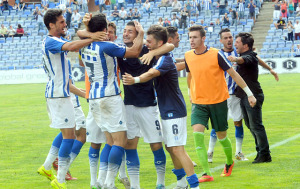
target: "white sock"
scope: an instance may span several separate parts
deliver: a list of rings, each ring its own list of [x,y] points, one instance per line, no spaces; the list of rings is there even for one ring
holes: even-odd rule
[[[200,189],[198,185],[197,187],[189,188],[192,189]]]
[[[58,164],[57,179],[59,183],[64,183],[65,181],[65,176],[67,172],[70,165],[70,157],[65,158],[63,157],[59,157],[58,160]]]
[[[103,187],[104,186],[107,174],[107,170],[108,166],[107,162],[100,162],[99,171],[97,182],[101,184],[100,185]]]
[[[59,148],[55,147],[56,146],[51,146],[50,150],[44,163],[45,164],[43,164],[46,170],[51,170],[52,164],[55,160],[58,155]]]
[[[115,182],[115,178],[117,175],[119,168],[120,165],[112,163],[107,163],[109,164],[108,167],[107,174],[105,182],[105,186],[108,188],[113,188],[115,185],[114,180]]]
[[[99,158],[89,158],[90,168],[90,173],[91,179],[90,184],[91,186],[95,186],[96,184],[97,178],[97,174],[98,162]]]
[[[179,180],[177,180],[177,186],[180,187],[186,187],[187,186],[186,177],[183,177]]]
[[[126,178],[127,177],[126,173],[125,164],[125,152],[122,158],[122,162],[119,169],[119,176],[122,178]]]
[[[243,138],[240,138],[236,137],[236,154],[239,154],[237,153],[242,152],[242,148]]]
[[[214,137],[210,136],[209,146],[208,151],[208,153],[214,152],[214,148],[217,141],[217,137]]]

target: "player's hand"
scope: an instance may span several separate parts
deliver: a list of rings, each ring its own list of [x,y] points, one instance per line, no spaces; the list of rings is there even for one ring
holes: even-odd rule
[[[143,55],[140,59],[143,64],[145,64],[149,65],[151,62],[154,56],[152,52],[151,51],[149,52],[148,53]]]
[[[94,40],[92,41],[104,41],[108,40],[108,38],[107,33],[102,31],[103,32],[100,32],[90,33],[90,38]]]
[[[144,31],[142,26],[139,22],[135,21],[134,20],[135,27],[137,32],[140,33],[140,32],[144,33]]]
[[[127,73],[123,74],[125,75],[122,75],[123,84],[126,85],[133,85],[134,84],[134,80],[133,76]]]
[[[248,99],[249,103],[252,108],[256,105],[256,101],[257,101],[255,97],[253,96],[249,96]]]
[[[237,57],[229,56],[226,58],[231,62],[235,62],[236,58]]]
[[[271,68],[270,72],[274,77],[276,81],[279,81],[279,78],[277,72],[276,72],[272,69]]]
[[[84,24],[87,30],[88,30],[88,26],[89,22],[90,21],[92,17],[92,13],[86,13],[83,18],[83,21],[82,21]]]

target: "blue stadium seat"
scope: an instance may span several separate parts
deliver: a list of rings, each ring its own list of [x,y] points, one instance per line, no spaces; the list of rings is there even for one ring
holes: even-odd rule
[[[260,54],[260,56],[259,54],[260,58],[264,59],[265,58],[265,54]]]
[[[5,61],[0,61],[0,65],[1,67],[5,66]]]
[[[273,49],[277,48],[277,42],[274,41],[270,43],[270,48],[275,48]]]
[[[279,36],[273,36],[272,40],[275,42],[277,42],[282,38]]]
[[[281,29],[277,29],[275,33],[276,36],[281,36],[282,34],[282,30]]]
[[[272,54],[275,53],[275,49],[273,48],[269,48],[268,50],[268,54]]]
[[[286,41],[286,47],[287,47],[291,48],[293,46],[293,42],[291,41]]]
[[[260,52],[266,54],[268,50],[266,49],[268,48],[263,48],[259,51],[262,51]]]
[[[271,29],[269,30],[268,31],[268,36],[275,36],[275,32],[276,30]]]
[[[284,53],[290,53],[291,49],[290,47],[284,47],[283,50]]]
[[[22,66],[26,66],[27,64],[27,60],[25,59],[21,59],[23,60],[19,60],[19,65]]]
[[[272,38],[274,37],[270,36],[266,36],[266,42],[272,42]]]
[[[278,47],[275,49],[275,53],[281,54],[282,52],[283,54],[283,48],[282,47]]]
[[[263,44],[263,48],[267,49],[268,48],[270,47],[270,42],[264,42]]]
[[[265,54],[265,58],[272,58],[272,54]]]
[[[278,41],[278,47],[283,47],[281,48],[285,47],[285,41]]]
[[[33,65],[26,65],[22,68],[25,69],[33,69],[34,68]]]
[[[281,58],[288,58],[289,57],[289,53],[282,53],[281,56]]]
[[[281,55],[279,54],[273,54],[273,56],[271,57],[276,58],[281,58]]]

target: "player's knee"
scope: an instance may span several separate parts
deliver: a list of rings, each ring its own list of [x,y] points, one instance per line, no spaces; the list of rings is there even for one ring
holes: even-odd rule
[[[102,144],[100,143],[101,144],[91,143],[91,147],[94,149],[100,149]]]
[[[158,143],[150,143],[150,146],[152,151],[156,151],[162,148],[162,143],[160,142]]]
[[[184,150],[183,146],[176,146],[174,147],[168,147],[167,150],[169,153],[177,157],[181,155],[183,155],[181,154],[185,151]]]

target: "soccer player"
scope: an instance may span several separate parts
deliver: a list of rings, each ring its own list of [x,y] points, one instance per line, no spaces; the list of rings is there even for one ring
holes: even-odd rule
[[[228,124],[227,121],[227,100],[229,97],[228,91],[224,75],[224,70],[228,73],[238,85],[246,91],[248,96],[249,104],[253,107],[257,101],[242,78],[234,70],[231,66],[231,64],[226,58],[223,51],[208,47],[204,45],[205,37],[205,31],[203,27],[195,25],[189,28],[189,34],[191,50],[185,53],[186,68],[188,73],[187,77],[187,81],[189,89],[192,106],[191,124],[193,128],[196,151],[201,165],[204,170],[204,173],[198,182],[204,182],[213,181],[213,178],[209,168],[206,149],[204,142],[204,132],[206,127],[208,130],[208,120],[211,119],[212,128],[216,130],[217,137],[222,146],[226,156],[226,163],[221,176],[230,176],[234,165],[234,162],[232,158],[232,148],[231,143],[227,135]]]
[[[162,120],[162,124],[163,136],[165,144],[174,164],[175,169],[172,170],[177,177],[177,188],[186,188],[187,184],[184,176],[187,175],[187,180],[191,188],[199,188],[199,182],[197,176],[194,171],[193,163],[184,148],[187,136],[186,123],[186,106],[181,92],[179,87],[178,78],[176,67],[171,56],[168,53],[161,56],[155,56],[155,62],[152,68],[146,72],[138,76],[134,77],[126,72],[123,76],[124,85],[130,85],[138,83],[143,83],[151,80],[155,77],[154,82],[157,94],[159,108]],[[152,25],[147,32],[146,44],[150,52],[160,47],[167,42],[167,29],[158,25]]]
[[[99,171],[98,180],[97,178],[99,155],[100,150],[102,143],[106,143],[105,147],[104,148],[104,154],[107,149],[110,149],[113,143],[113,141],[106,141],[106,139],[105,135],[100,128],[96,123],[93,116],[91,112],[89,111],[87,118],[87,141],[92,143],[91,144],[89,151],[90,174],[91,178],[90,185],[92,189],[95,188],[95,189],[101,184],[99,184],[101,177],[100,173],[102,173],[102,172],[101,168]],[[119,176],[118,178],[121,183],[126,187],[124,188],[130,188],[130,183],[126,175],[125,165],[124,156],[119,170]],[[117,39],[116,32],[116,26],[113,22],[109,22],[108,25],[107,30],[108,40],[113,42]],[[90,78],[86,77],[86,97],[88,100],[89,96],[90,84],[89,79]],[[88,23],[90,19],[93,16],[90,14],[86,14],[82,22],[86,25],[86,26],[88,30]],[[81,35],[83,31],[78,31],[78,35],[80,36]],[[81,57],[79,57],[80,59],[81,61]],[[102,165],[99,167],[103,167]],[[83,63],[82,66],[84,66]]]
[[[228,119],[231,118],[233,119],[235,127],[236,146],[235,159],[245,161],[249,159],[247,159],[242,152],[242,145],[244,134],[242,122],[243,117],[240,105],[240,98],[236,97],[235,92],[237,85],[230,75],[225,72],[225,76],[228,89],[230,97],[227,101],[228,109]],[[225,57],[231,56],[238,57],[238,54],[236,50],[233,46],[233,36],[228,28],[223,28],[219,33],[220,37],[220,41],[223,45],[223,50]],[[212,163],[213,154],[215,145],[217,140],[216,134],[213,128],[211,132],[208,153],[208,162]],[[278,76],[276,72],[260,59],[259,60],[259,64],[263,67],[269,70],[270,72],[275,78],[278,82]],[[232,67],[236,72],[238,67],[237,63],[233,62]]]
[[[256,56],[257,54],[253,52],[253,48],[254,40],[252,35],[249,33],[240,32],[236,37],[235,46],[237,51],[240,55],[240,57],[236,57],[230,56],[227,58],[232,62],[236,62],[239,66],[238,72],[250,87],[254,94],[257,99],[257,104],[253,109],[246,99],[247,97],[247,91],[246,93],[238,86],[236,96],[242,99],[240,103],[246,126],[249,128],[255,140],[257,155],[252,163],[256,163],[271,162],[272,160],[270,153],[269,145],[265,128],[262,122],[262,107],[264,99],[264,95],[259,82],[258,81],[258,60]]]
[[[122,47],[111,42],[95,42],[80,50],[80,54],[91,82],[91,87],[89,95],[89,107],[97,124],[106,135],[107,140],[112,140],[113,144],[110,149],[108,149],[106,153],[101,153],[100,162],[103,155],[107,162],[107,168],[104,168],[104,172],[108,173],[105,175],[100,175],[101,177],[100,183],[101,187],[114,188],[115,186],[114,181],[120,166],[124,152],[124,148],[126,144],[126,132],[127,130],[125,114],[125,108],[121,97],[117,79],[117,70],[116,57],[128,58],[133,57],[138,57],[138,53],[141,49],[143,40],[143,35],[144,33],[142,27],[139,23],[135,22],[135,28],[139,33],[135,42],[132,47],[128,48],[126,47]],[[88,28],[90,32],[107,31],[107,22],[104,14],[99,14],[92,17],[88,24]]]
[[[66,27],[66,23],[61,10],[56,9],[52,9],[47,11],[44,17],[44,22],[50,34],[44,39],[42,48],[45,72],[48,76],[49,80],[46,87],[45,98],[46,96],[48,112],[51,118],[51,123],[50,127],[60,129],[63,137],[61,144],[59,148],[55,145],[54,141],[49,153],[44,164],[38,169],[38,172],[52,181],[51,184],[54,188],[66,188],[65,178],[70,162],[70,155],[73,145],[75,137],[75,121],[74,108],[70,96],[70,91],[77,95],[78,89],[69,81],[69,66],[67,58],[67,51],[76,51],[85,46],[93,42],[93,39],[88,39],[70,42],[68,42],[62,37],[65,35]],[[55,178],[51,170],[51,166],[58,154],[58,167],[57,178]]]
[[[138,142],[140,137],[144,136],[144,142],[149,143],[154,156],[154,162],[156,169],[157,177],[156,188],[160,189],[164,188],[166,157],[163,149],[162,142],[163,141],[158,109],[153,84],[153,80],[140,84],[129,86],[124,84],[124,100],[126,111],[127,124],[128,128],[127,134],[126,159],[128,172],[131,182],[131,188],[140,189],[139,176],[139,170],[140,164],[137,149]],[[144,45],[140,52],[141,60],[136,58],[118,58],[119,67],[122,74],[128,73],[137,76],[148,71],[152,66],[152,64],[148,65],[140,63],[142,59],[143,61],[151,60],[155,55],[159,55],[173,50],[174,46],[170,44],[166,44],[159,48],[149,52],[148,48]],[[139,34],[135,27],[135,23],[131,21],[127,23],[123,32],[123,41],[127,47],[131,47]]]
[[[168,43],[170,43],[174,45],[176,49],[177,48],[178,48],[180,40],[178,32],[178,28],[172,26],[168,26],[170,27],[167,27],[168,35]],[[184,59],[180,59],[176,58],[175,60],[173,53],[171,52],[170,51],[170,56],[172,57],[177,69],[177,71],[181,71],[181,70],[185,69],[185,64]]]

